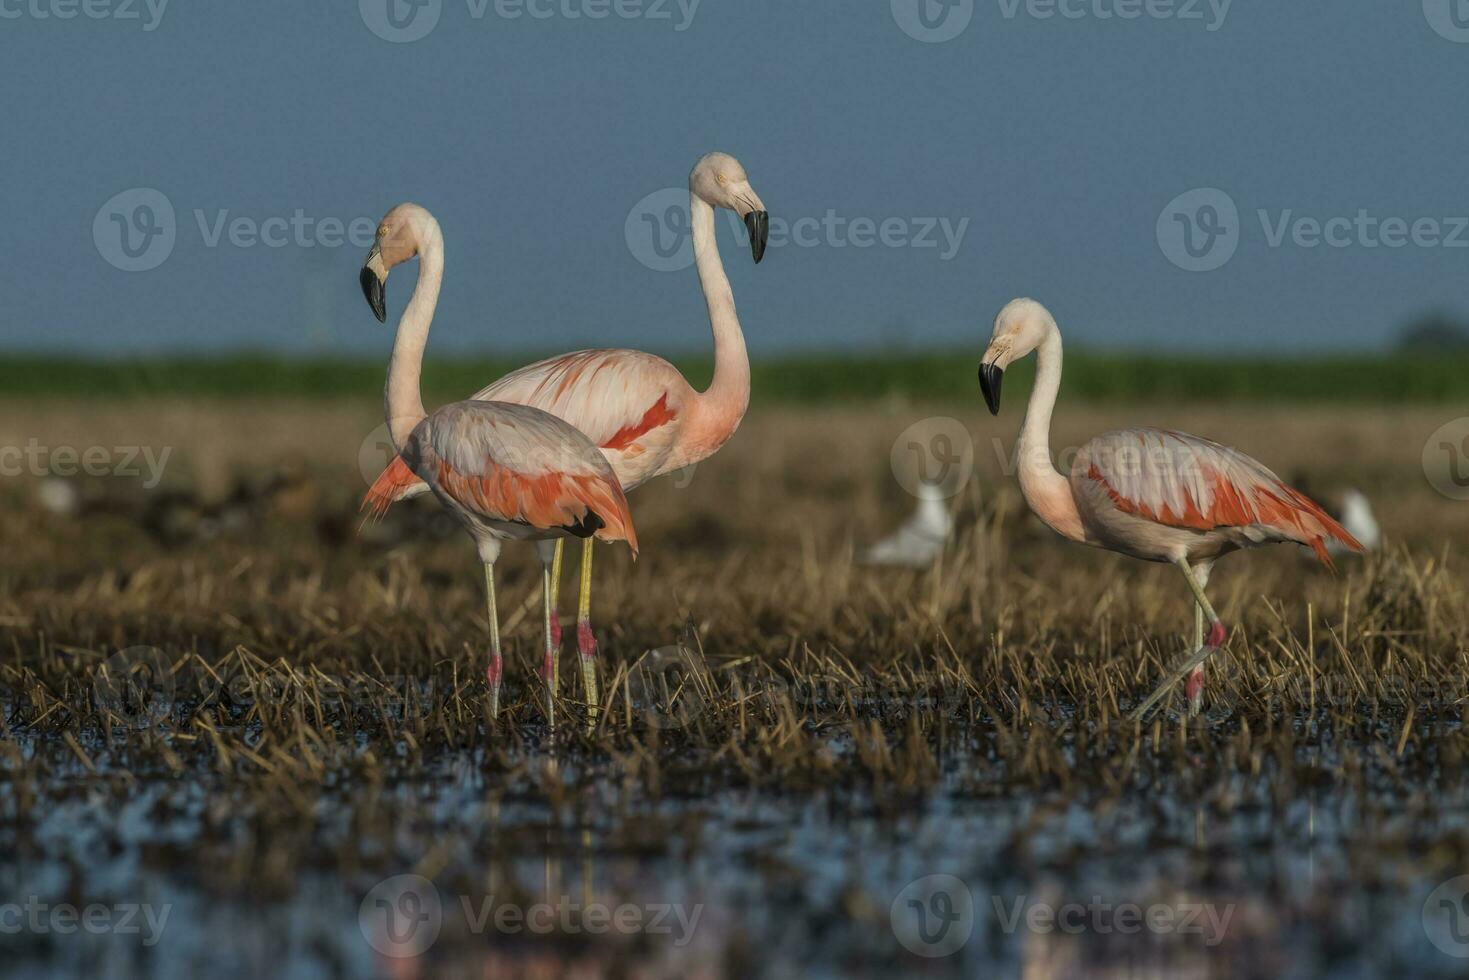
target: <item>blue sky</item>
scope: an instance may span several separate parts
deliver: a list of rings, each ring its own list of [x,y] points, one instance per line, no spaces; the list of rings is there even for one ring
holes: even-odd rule
[[[693,269],[659,270],[640,260],[640,202],[680,186],[700,153],[721,148],[741,158],[784,237],[755,268],[737,228],[721,223],[720,239],[752,351],[980,345],[995,311],[1009,297],[1030,293],[1053,308],[1069,341],[1087,346],[1220,351],[1321,351],[1384,347],[1406,319],[1433,309],[1469,314],[1469,197],[1464,190],[1463,82],[1469,75],[1469,13],[1440,2],[1280,4],[1179,0],[419,0],[387,21],[383,0],[201,4],[140,0],[0,0],[3,246],[5,348],[126,355],[178,350],[379,355],[390,343],[357,292],[364,249],[348,235],[408,198],[431,208],[444,226],[449,267],[430,353],[553,351],[581,345],[632,345],[669,353],[708,350],[708,326]],[[122,230],[147,264],[163,215],[138,189],[156,190],[174,211],[171,248],[154,268],[127,272]],[[411,291],[411,271],[389,284],[390,325]]]

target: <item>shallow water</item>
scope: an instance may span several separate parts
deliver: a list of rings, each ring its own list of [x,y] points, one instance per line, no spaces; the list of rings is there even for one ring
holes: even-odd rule
[[[19,782],[0,780],[1,842],[12,856],[0,869],[0,944],[7,972],[72,976],[584,975],[777,977],[1206,975],[1377,976],[1395,970],[1417,977],[1462,975],[1469,958],[1469,877],[1433,892],[1445,879],[1425,872],[1427,854],[1469,838],[1469,800],[1440,798],[1426,823],[1386,797],[1362,800],[1322,781],[1285,806],[1270,806],[1245,784],[1228,809],[1183,804],[1167,784],[1107,800],[995,786],[977,760],[951,760],[940,790],[906,802],[835,790],[800,797],[725,788],[700,796],[660,798],[624,788],[607,769],[573,800],[556,805],[537,792],[494,793],[476,757],[452,752],[367,796],[348,784],[316,806],[299,852],[309,856],[289,889],[221,886],[213,864],[232,847],[230,815],[205,811],[218,805],[214,773],[137,777],[119,788],[86,771],[63,745],[20,738],[25,758],[44,752],[51,779],[29,822],[17,822]],[[391,814],[392,839],[356,839],[355,817],[367,805]],[[544,778],[588,786],[579,760],[544,757]]]

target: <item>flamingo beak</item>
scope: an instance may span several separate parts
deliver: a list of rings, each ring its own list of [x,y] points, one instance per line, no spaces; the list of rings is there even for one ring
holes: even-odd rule
[[[375,244],[369,253],[366,261],[360,273],[359,280],[364,296],[380,324],[386,320],[385,295],[385,282],[388,273],[381,255],[380,246]]]
[[[986,403],[992,415],[998,415],[1000,405],[1003,370],[993,362],[981,364],[978,371],[980,384]]]
[[[769,216],[767,211],[761,210],[753,210],[746,214],[744,219],[749,235],[754,263],[759,264],[764,256],[768,242],[769,230]]]

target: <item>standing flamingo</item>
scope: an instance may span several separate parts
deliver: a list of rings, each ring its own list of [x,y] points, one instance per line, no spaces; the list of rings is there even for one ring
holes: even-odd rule
[[[731,289],[717,247],[714,210],[724,207],[744,217],[755,263],[762,261],[768,238],[769,216],[740,162],[728,154],[714,152],[699,159],[689,178],[693,251],[712,326],[715,364],[712,382],[705,392],[696,392],[674,366],[661,357],[631,349],[583,350],[544,360],[514,371],[473,395],[472,399],[531,405],[559,417],[587,435],[603,451],[625,491],[656,477],[707,459],[733,435],[747,409],[750,390],[749,360]],[[590,724],[595,722],[599,702],[596,667],[597,646],[590,620],[592,541],[587,539],[582,554],[577,640]],[[403,459],[395,459],[374,483],[371,494],[385,505],[429,491]],[[541,548],[542,563],[552,568],[553,590],[558,583],[562,540]],[[552,608],[553,646],[559,650],[560,622]],[[556,684],[554,656],[542,668]]]
[[[1034,350],[1038,355],[1037,373],[1018,444],[1019,480],[1026,502],[1042,521],[1065,538],[1150,561],[1175,563],[1183,573],[1196,602],[1195,649],[1132,715],[1140,720],[1184,675],[1191,716],[1202,704],[1205,659],[1223,644],[1226,633],[1204,592],[1214,561],[1230,551],[1267,543],[1292,542],[1310,547],[1325,565],[1332,566],[1327,546],[1334,542],[1358,552],[1363,547],[1316,503],[1287,485],[1261,463],[1227,446],[1186,434],[1150,428],[1123,429],[1097,436],[1079,449],[1069,478],[1054,469],[1049,448],[1049,429],[1062,371],[1062,342],[1055,319],[1038,301],[1017,298],[1001,309],[979,369],[981,387],[991,414],[998,414],[1003,370]],[[1202,625],[1206,616],[1211,624],[1206,638]]]
[[[406,203],[393,208],[381,222],[359,280],[378,321],[386,321],[385,286],[390,269],[417,256],[421,274],[398,326],[385,389],[387,423],[399,463],[413,473],[470,532],[484,566],[492,650],[487,670],[492,718],[497,716],[503,667],[494,585],[494,565],[504,540],[558,540],[570,536],[626,542],[636,557],[637,541],[624,493],[607,459],[583,433],[551,414],[529,406],[489,401],[459,401],[426,414],[421,398],[420,379],[423,354],[443,276],[444,250],[440,225],[424,208]],[[543,603],[546,656],[551,657],[551,580],[547,567],[543,571]],[[375,485],[363,504],[379,517],[393,500]],[[547,675],[547,718],[554,730],[554,690]]]

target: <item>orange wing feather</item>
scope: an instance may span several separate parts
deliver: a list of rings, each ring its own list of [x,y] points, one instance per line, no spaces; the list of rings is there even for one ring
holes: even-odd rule
[[[625,494],[615,480],[598,475],[580,475],[554,472],[532,475],[518,473],[504,467],[492,466],[484,474],[462,474],[441,458],[437,465],[436,481],[439,488],[462,505],[491,519],[521,522],[540,529],[564,528],[583,524],[589,513],[597,515],[604,525],[594,533],[597,538],[607,541],[625,540],[636,558],[638,551],[637,540]]]
[[[362,509],[367,510],[367,520],[376,520],[382,518],[391,505],[410,487],[419,482],[419,478],[411,470],[401,456],[396,456],[371,486],[362,503]]]
[[[1180,474],[1163,471],[1149,474],[1157,488],[1167,487],[1171,494],[1157,494],[1157,500],[1147,500],[1142,493],[1129,494],[1119,489],[1097,462],[1092,462],[1086,475],[1102,487],[1119,511],[1167,526],[1203,531],[1232,527],[1264,526],[1291,540],[1309,546],[1325,566],[1335,567],[1325,546],[1328,537],[1355,551],[1363,551],[1361,544],[1313,500],[1279,480],[1267,468],[1243,454],[1211,442],[1179,433],[1150,430],[1132,430],[1114,435],[1119,439],[1137,437],[1147,448],[1149,439],[1176,441],[1187,456],[1167,456],[1168,460],[1194,466],[1202,480],[1202,495],[1198,485]],[[1131,460],[1133,465],[1145,467],[1158,457],[1144,454]],[[1173,505],[1164,497],[1172,495]]]
[[[659,397],[658,401],[647,409],[638,422],[624,426],[600,444],[602,449],[625,450],[646,433],[676,418],[676,414],[668,405],[667,393]]]

